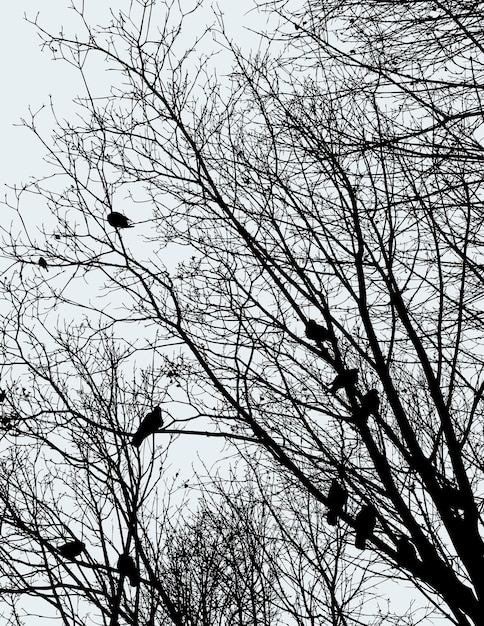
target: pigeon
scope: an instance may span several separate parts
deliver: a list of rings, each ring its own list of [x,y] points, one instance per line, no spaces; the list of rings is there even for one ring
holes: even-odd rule
[[[332,392],[336,392],[339,389],[346,387],[346,388],[355,386],[357,382],[358,376],[358,369],[351,369],[345,370],[337,374],[331,385],[330,389]]]
[[[377,415],[379,408],[380,403],[378,391],[375,389],[371,389],[362,397],[360,406],[356,413],[356,416],[358,419],[367,420],[370,414]]]
[[[139,447],[144,439],[150,435],[158,431],[162,427],[163,423],[162,415],[160,406],[157,406],[144,417],[138,429],[132,438],[131,444],[136,447]]]
[[[135,587],[139,585],[140,579],[139,573],[134,561],[133,558],[124,552],[124,553],[120,555],[117,564],[117,568],[121,575],[128,577],[131,586]]]
[[[344,486],[340,485],[336,479],[333,479],[331,485],[327,498],[327,502],[328,512],[326,518],[329,525],[336,525],[338,516],[344,508],[348,497],[348,493]]]
[[[133,226],[129,221],[127,217],[122,214],[118,212],[111,212],[107,217],[108,223],[113,227],[117,229],[131,228]]]
[[[79,540],[75,540],[66,543],[59,547],[58,549],[62,556],[68,559],[72,560],[83,552],[85,548],[85,544]]]
[[[43,269],[47,270],[48,272],[48,266],[46,260],[42,257],[40,257],[38,261],[38,265]]]
[[[323,326],[319,324],[314,320],[310,319],[306,324],[305,334],[308,339],[318,342],[326,341],[330,339],[330,331]]]
[[[417,555],[416,550],[414,546],[409,539],[405,536],[401,536],[397,541],[397,555],[400,560],[405,564],[411,563],[417,560]]]
[[[376,508],[372,505],[364,505],[355,517],[355,528],[356,532],[355,543],[355,547],[362,550],[366,548],[366,540],[370,537],[374,530],[376,522]]]

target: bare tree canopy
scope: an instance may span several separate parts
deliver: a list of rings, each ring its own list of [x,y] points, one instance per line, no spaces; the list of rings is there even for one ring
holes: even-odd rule
[[[11,261],[2,286],[11,307],[3,319],[3,468],[7,481],[0,490],[3,538],[2,589],[11,601],[10,624],[21,623],[17,607],[27,592],[51,604],[66,624],[81,624],[90,611],[102,624],[333,624],[482,624],[484,609],[482,489],[483,463],[483,176],[484,3],[459,0],[404,2],[318,0],[255,2],[266,31],[254,34],[258,52],[250,52],[228,35],[222,14],[213,13],[213,23],[190,40],[207,3],[136,0],[102,26],[90,24],[81,2],[75,4],[80,31],[53,36],[35,21],[45,47],[80,71],[87,89],[77,100],[77,118],[67,122],[52,108],[55,133],[44,132],[42,110],[24,122],[45,147],[52,174],[11,191],[4,209],[13,216],[3,231],[3,254]],[[177,482],[166,488],[166,466],[189,466],[191,459],[169,451],[196,434],[202,443],[219,438],[239,464],[228,480],[202,481],[199,509],[185,518],[184,495],[170,508]],[[41,227],[26,207],[33,193],[46,216]],[[395,602],[405,579],[410,602],[400,611]],[[64,559],[60,545],[78,541],[85,547]],[[94,66],[107,69],[108,85],[91,79]],[[228,75],[218,69],[219,58],[230,58]]]

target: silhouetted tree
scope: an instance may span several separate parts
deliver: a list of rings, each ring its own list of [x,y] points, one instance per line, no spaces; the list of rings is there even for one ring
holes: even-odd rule
[[[119,73],[102,95],[89,90],[79,103],[82,114],[73,125],[58,123],[53,140],[42,137],[39,114],[25,122],[42,141],[65,186],[58,189],[51,176],[21,188],[10,202],[21,218],[23,194],[34,190],[44,198],[56,225],[44,231],[45,241],[14,230],[5,252],[19,263],[4,287],[15,312],[5,320],[7,344],[31,321],[18,313],[25,308],[43,318],[47,335],[53,310],[68,319],[74,305],[87,316],[85,341],[91,343],[103,329],[112,328],[127,341],[134,354],[151,354],[154,371],[166,371],[171,416],[186,415],[181,431],[198,422],[201,430],[230,437],[256,476],[277,475],[280,490],[271,494],[273,505],[281,491],[294,503],[306,498],[324,511],[333,479],[343,482],[349,498],[334,527],[319,526],[313,516],[299,510],[279,522],[282,534],[302,515],[309,535],[317,525],[320,543],[353,536],[362,502],[372,503],[378,513],[364,553],[350,545],[338,556],[348,564],[356,561],[382,584],[402,575],[409,580],[420,603],[430,602],[429,624],[440,618],[461,626],[481,623],[484,610],[482,518],[482,284],[482,112],[482,4],[461,0],[413,3],[327,0],[257,2],[271,19],[267,37],[253,57],[225,36],[222,15],[209,31],[233,57],[233,69],[226,83],[218,82],[215,59],[208,55],[197,67],[192,59],[203,54],[204,37],[190,47],[180,35],[190,32],[191,9],[179,19],[167,2],[137,1],[103,28],[94,28],[79,8],[81,34],[42,35],[52,54],[78,65],[88,85],[88,61],[98,60]],[[104,218],[118,202],[135,205],[147,232],[128,243],[112,233]],[[61,272],[47,277],[28,274],[29,259],[42,252]],[[355,369],[359,379],[339,394],[331,393],[327,381]],[[334,625],[362,622],[344,601],[330,615]],[[300,332],[310,319],[324,322],[324,340]],[[77,289],[79,273],[89,278],[89,305]],[[252,447],[258,445],[257,465],[251,463]],[[173,607],[166,613],[176,623],[178,613]],[[365,611],[378,619],[378,605]],[[18,346],[8,362],[20,359]]]

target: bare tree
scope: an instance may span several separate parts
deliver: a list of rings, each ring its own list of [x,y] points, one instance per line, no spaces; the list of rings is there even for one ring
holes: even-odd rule
[[[182,469],[185,476],[190,466],[173,471],[166,467],[172,440],[170,423],[144,440],[142,451],[130,444],[141,414],[154,402],[167,403],[159,373],[139,366],[129,378],[130,349],[121,350],[118,341],[98,335],[96,341],[85,343],[85,325],[56,336],[56,348],[34,356],[40,332],[28,336],[20,331],[16,365],[9,370],[19,378],[9,385],[2,406],[2,482],[0,493],[2,544],[0,551],[1,614],[5,624],[32,624],[28,617],[57,619],[69,626],[96,624],[173,624],[182,625],[275,623],[275,594],[270,586],[271,574],[259,546],[275,545],[278,537],[266,535],[267,519],[258,519],[254,496],[245,501],[226,495],[216,503],[206,501],[196,516],[190,514],[188,490],[178,479]],[[4,355],[12,354],[12,345],[5,344]],[[23,351],[27,356],[22,365],[17,358]]]
[[[44,144],[61,186],[46,178],[17,190],[16,216],[27,225],[20,203],[29,191],[43,197],[54,221],[40,236],[7,228],[5,247],[20,268],[9,280],[12,297],[52,320],[54,307],[68,316],[70,307],[85,311],[94,337],[98,329],[114,328],[118,337],[133,332],[133,350],[152,353],[153,371],[167,374],[172,413],[180,432],[192,429],[233,438],[244,457],[243,441],[260,448],[255,474],[276,473],[287,499],[329,509],[331,525],[320,526],[320,515],[304,517],[309,536],[315,523],[327,541],[342,532],[367,546],[364,552],[350,544],[341,558],[368,568],[382,583],[404,577],[433,608],[430,619],[444,618],[461,626],[482,623],[482,429],[482,227],[482,3],[449,0],[444,2],[309,1],[302,8],[277,0],[259,6],[280,19],[256,55],[248,55],[226,36],[221,15],[209,31],[233,57],[233,70],[226,84],[218,80],[212,55],[196,66],[191,58],[203,48],[204,37],[187,46],[181,28],[196,17],[195,7],[184,15],[176,4],[144,0],[117,14],[106,28],[91,26],[77,8],[85,37],[54,36],[38,28],[53,53],[78,67],[89,86],[88,67],[94,58],[119,74],[103,95],[88,87],[75,124],[57,122],[56,135],[46,140],[39,129],[39,113],[25,122]],[[332,617],[334,625],[378,620],[378,606],[363,619],[342,603]],[[87,303],[76,292],[80,276],[93,287]],[[125,216],[126,223],[107,218],[115,212]],[[295,518],[280,523],[288,531]],[[409,612],[408,624],[421,619]],[[49,269],[37,266],[41,256]]]

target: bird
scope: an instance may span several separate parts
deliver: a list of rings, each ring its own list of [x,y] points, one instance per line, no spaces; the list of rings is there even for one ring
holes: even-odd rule
[[[413,562],[417,560],[417,555],[416,550],[413,544],[407,537],[402,535],[397,541],[397,556],[404,564]]]
[[[140,579],[139,572],[132,557],[125,552],[124,552],[119,556],[117,564],[117,568],[121,575],[128,577],[131,586],[134,587],[139,585]]]
[[[358,377],[358,369],[352,369],[344,370],[337,374],[331,385],[330,390],[335,393],[337,390],[345,387],[348,388],[349,386],[353,387],[356,385]]]
[[[376,508],[372,505],[364,505],[355,517],[355,528],[356,532],[355,543],[355,547],[362,550],[366,548],[366,540],[370,537],[374,530],[376,522]]]
[[[38,265],[43,269],[47,270],[48,272],[48,266],[46,260],[42,257],[40,257],[38,261]]]
[[[131,228],[133,226],[129,221],[127,217],[122,214],[118,212],[111,212],[107,217],[108,223],[113,227],[117,229]]]
[[[329,330],[311,318],[306,324],[305,333],[307,338],[314,341],[319,342],[326,341],[330,339],[330,334]]]
[[[80,555],[84,551],[85,547],[84,543],[76,539],[77,540],[67,542],[58,548],[58,549],[62,556],[71,560]]]
[[[367,420],[370,414],[377,415],[379,408],[380,403],[378,391],[375,389],[371,389],[362,397],[360,405],[356,412],[356,416],[358,419]]]
[[[160,406],[157,406],[144,417],[138,429],[132,438],[131,445],[139,447],[144,439],[150,435],[158,431],[162,427],[163,423],[162,415]]]
[[[326,517],[328,524],[333,525],[337,524],[337,517],[342,511],[346,503],[348,497],[348,493],[345,487],[341,485],[336,479],[333,479],[331,485],[327,498],[327,502],[328,512]]]
[[[3,403],[6,399],[6,392],[2,390],[1,392],[0,390],[0,403]]]

